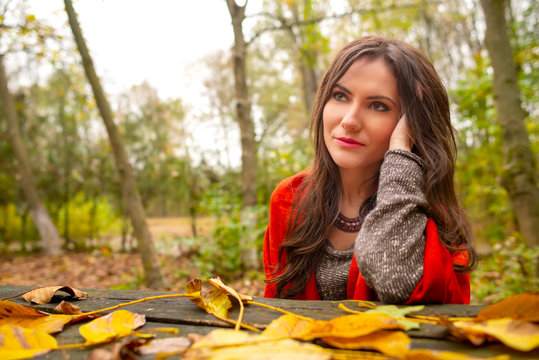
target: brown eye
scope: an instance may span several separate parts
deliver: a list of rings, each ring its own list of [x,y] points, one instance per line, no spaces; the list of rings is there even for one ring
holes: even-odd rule
[[[346,96],[343,92],[337,91],[333,94],[333,98],[337,101],[344,101],[346,100]]]
[[[371,106],[375,111],[384,112],[389,111],[389,107],[383,103],[379,102],[374,102]]]

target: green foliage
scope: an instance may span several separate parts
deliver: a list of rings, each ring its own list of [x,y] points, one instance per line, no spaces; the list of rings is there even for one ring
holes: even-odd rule
[[[180,240],[183,244],[188,243],[193,254],[191,260],[193,267],[197,268],[201,276],[209,276],[219,275],[224,279],[234,279],[240,277],[246,272],[252,269],[245,259],[254,251],[258,258],[261,254],[264,234],[267,224],[266,206],[260,206],[242,211],[237,207],[230,215],[219,218],[214,227],[210,236],[185,239]],[[260,265],[260,258],[255,259]]]
[[[532,249],[527,247],[524,242],[516,236],[511,236],[506,239],[495,244],[489,253],[481,256],[481,266],[475,271],[471,273],[470,281],[472,285],[472,303],[489,304],[511,295],[526,292],[535,292],[539,287],[539,278],[535,276],[535,267],[539,260],[539,248]]]
[[[70,238],[82,240],[89,239],[99,239],[104,233],[113,234],[119,233],[120,222],[115,209],[111,205],[105,198],[101,198],[88,200],[81,191],[68,201],[63,205],[59,212],[58,225],[65,225],[66,217],[66,209],[68,209],[69,218],[68,225]],[[63,226],[58,226],[59,229],[63,229]]]

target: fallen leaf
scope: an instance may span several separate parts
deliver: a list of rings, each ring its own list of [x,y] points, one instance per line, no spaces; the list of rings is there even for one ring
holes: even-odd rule
[[[230,287],[224,284],[218,276],[217,278],[205,279],[217,289],[215,290],[220,290],[226,294],[230,295],[237,300],[240,306],[240,310],[239,314],[238,319],[235,326],[235,331],[240,329],[241,322],[243,318],[244,310],[244,303],[252,300],[252,296],[244,295],[240,294]]]
[[[265,329],[259,336],[275,339],[279,339],[292,338],[292,334],[298,323],[302,319],[294,315],[287,314],[289,315],[284,315],[272,321]]]
[[[374,313],[380,313],[389,315],[394,318],[397,322],[403,326],[406,331],[414,329],[420,329],[420,325],[418,322],[422,320],[405,319],[405,315],[411,312],[422,310],[425,306],[423,305],[404,307],[399,308],[394,305],[379,306],[367,311],[359,311],[350,309],[346,307],[343,303],[339,303],[338,308],[345,311],[353,314]]]
[[[411,312],[415,312],[423,310],[425,306],[423,305],[410,306],[406,306],[398,307],[394,305],[382,305],[384,306],[379,306],[375,309],[365,311],[368,313],[384,313],[394,317],[404,317]]]
[[[186,286],[186,294],[189,295],[189,299],[195,303],[198,306],[207,312],[218,316],[219,317],[227,319],[229,318],[229,314],[228,310],[233,306],[229,299],[227,293],[220,289],[215,287],[208,292],[202,292],[202,285],[200,279],[192,279]]]
[[[482,321],[483,320],[503,318],[510,318],[523,321],[539,322],[539,294],[524,293],[522,294],[514,295],[503,299],[485,308],[477,314],[477,319]]]
[[[209,333],[203,338],[190,347],[182,357],[183,360],[206,359],[220,360],[231,359],[241,360],[245,359],[254,360],[275,360],[275,358],[282,360],[328,360],[332,357],[331,352],[314,344],[304,343],[290,339],[276,340],[265,338],[260,335],[252,334],[243,331],[223,330],[219,329]]]
[[[474,333],[455,327],[454,322],[449,319],[450,318],[442,317],[438,319],[438,324],[444,326],[448,329],[451,336],[458,340],[464,341],[468,341],[477,346],[481,345],[486,341],[486,337],[481,334]]]
[[[384,314],[370,314],[364,313],[362,314],[356,314],[337,317],[327,322],[327,323],[323,328],[316,327],[310,335],[310,338],[334,337],[345,338],[354,338],[372,333],[380,330],[399,329],[403,329],[403,326],[397,323],[391,316]]]
[[[96,344],[106,342],[111,340],[129,335],[136,329],[144,325],[145,323],[145,315],[141,315],[125,310],[119,310],[92,321],[79,327],[79,332],[88,344]]]
[[[323,337],[321,340],[329,345],[342,349],[356,350],[359,349],[366,349],[375,350],[390,356],[399,356],[406,353],[409,350],[411,342],[409,336],[405,333],[401,331],[377,331],[377,332],[355,338],[335,337]]]
[[[71,287],[67,286],[51,286],[47,287],[37,288],[24,293],[20,294],[27,302],[31,302],[37,304],[45,304],[49,303],[54,295],[58,291],[62,291],[68,293],[72,297],[76,299],[83,299],[88,297],[87,293]]]
[[[15,316],[40,317],[48,316],[50,314],[35,309],[30,307],[28,307],[4,300],[0,300],[0,320],[11,317]]]
[[[178,354],[185,351],[191,344],[191,343],[187,337],[168,337],[170,338],[155,339],[143,345],[138,348],[138,352],[143,355],[155,354],[170,353]]]
[[[420,329],[420,324],[411,320],[405,319],[405,316],[410,313],[422,310],[424,307],[424,305],[411,306],[401,307],[400,308],[394,305],[386,305],[382,306],[379,306],[375,309],[369,310],[365,313],[383,313],[391,316],[396,319],[399,324],[403,325],[406,331],[414,329]]]
[[[483,358],[471,357],[464,354],[457,353],[448,351],[440,351],[421,349],[414,349],[405,354],[401,359],[404,360],[508,360],[510,359],[509,355],[500,355],[495,357]]]
[[[484,337],[491,336],[497,339],[509,347],[522,351],[529,351],[534,349],[539,346],[539,326],[532,323],[508,318],[503,319],[493,319],[480,322],[454,322],[453,325],[458,329],[475,336],[482,336]]]
[[[58,313],[69,315],[77,315],[82,314],[82,310],[77,306],[65,301],[62,301],[61,303],[54,308],[54,311]]]
[[[100,348],[96,348],[90,352],[86,360],[114,360],[114,354],[110,351],[106,349]]]
[[[54,337],[41,330],[28,329],[16,326],[8,325],[2,325],[0,328],[0,353],[3,360],[31,358],[37,356],[42,355],[57,347],[57,343]]]
[[[61,331],[66,324],[76,321],[78,316],[57,314],[52,315],[29,307],[24,306],[8,301],[0,300],[0,325],[12,325],[30,329],[46,331],[49,334]]]
[[[239,301],[244,303],[253,299],[250,295],[241,294],[237,292],[232,288],[224,284],[221,279],[218,277],[216,278],[206,278],[208,282],[209,282],[214,286],[222,290],[231,295]]]

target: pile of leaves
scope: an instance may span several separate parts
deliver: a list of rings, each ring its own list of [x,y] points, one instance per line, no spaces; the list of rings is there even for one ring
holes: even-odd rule
[[[436,324],[446,326],[452,338],[478,345],[495,341],[520,351],[531,351],[539,346],[539,294],[520,294],[505,299],[484,309],[472,318],[429,317],[410,314],[422,309],[423,305],[410,307],[380,306],[366,301],[350,301],[346,303],[359,305],[357,311],[340,302],[339,308],[350,313],[327,320],[313,319],[253,301],[251,296],[240,294],[217,278],[207,279],[208,291],[200,279],[194,279],[187,284],[184,294],[171,294],[145,298],[90,312],[84,312],[73,304],[63,301],[54,309],[59,314],[51,314],[5,300],[0,300],[0,358],[5,359],[22,359],[44,354],[50,351],[74,348],[92,348],[89,358],[104,358],[119,359],[130,353],[132,359],[138,354],[155,354],[157,359],[180,354],[185,359],[266,359],[278,357],[282,359],[399,359],[408,360],[431,359],[475,359],[462,354],[410,348],[411,340],[405,331],[420,327],[422,323]],[[217,329],[203,336],[196,334],[155,339],[156,332],[178,333],[177,328],[160,328],[137,330],[145,324],[145,316],[118,308],[150,300],[170,297],[186,297],[210,314],[230,324],[234,329]],[[26,301],[38,304],[49,303],[56,291],[62,291],[77,299],[88,298],[88,293],[66,286],[57,286],[36,289],[20,294]],[[242,321],[245,306],[261,306],[285,314],[269,324],[263,331]],[[59,345],[52,334],[62,331],[63,327],[84,321],[78,330],[84,342]],[[237,320],[230,319],[229,310],[234,306],[240,306]],[[510,359],[505,354],[491,359]],[[111,343],[110,348],[96,347]],[[111,312],[104,316],[98,315],[104,312]]]

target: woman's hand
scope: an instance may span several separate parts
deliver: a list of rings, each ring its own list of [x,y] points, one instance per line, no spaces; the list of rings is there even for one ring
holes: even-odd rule
[[[413,146],[414,142],[411,135],[407,119],[405,113],[399,120],[390,138],[389,146],[389,150],[400,149],[405,150],[410,152]]]

